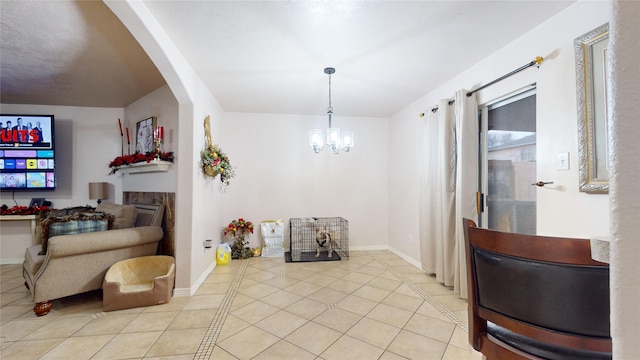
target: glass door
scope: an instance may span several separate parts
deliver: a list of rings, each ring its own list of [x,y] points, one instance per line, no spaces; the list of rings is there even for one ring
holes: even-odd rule
[[[528,234],[536,234],[536,186],[531,185],[536,181],[536,96],[535,87],[531,87],[518,93],[482,106],[480,110],[481,132],[481,190],[484,201],[484,207],[480,222],[482,227],[509,232]]]

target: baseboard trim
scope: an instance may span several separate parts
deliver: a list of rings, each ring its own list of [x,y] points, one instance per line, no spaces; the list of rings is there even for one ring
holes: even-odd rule
[[[388,246],[386,245],[368,245],[366,246],[350,246],[349,250],[352,251],[369,251],[384,250],[388,250]]]
[[[424,272],[421,263],[412,258],[409,257],[405,254],[392,247],[389,247],[388,250],[390,251],[401,258],[420,270]]]
[[[176,297],[193,296],[199,288],[215,268],[217,264],[213,263],[205,270],[193,285],[189,288],[174,288],[173,292],[173,296]]]
[[[173,297],[186,297],[191,296],[191,289],[189,288],[174,288],[173,293]]]
[[[6,265],[19,264],[23,264],[24,260],[24,258],[3,258],[5,259],[0,259],[0,265]]]

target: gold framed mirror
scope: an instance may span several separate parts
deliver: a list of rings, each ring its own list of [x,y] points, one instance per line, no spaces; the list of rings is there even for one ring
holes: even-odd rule
[[[609,173],[608,148],[607,89],[607,51],[609,35],[608,23],[607,23],[575,39],[574,44],[576,63],[577,104],[578,118],[578,138],[579,174],[579,191],[589,193],[608,193]]]

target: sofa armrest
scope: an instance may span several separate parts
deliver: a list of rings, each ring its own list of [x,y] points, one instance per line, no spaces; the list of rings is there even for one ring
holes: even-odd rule
[[[56,258],[82,254],[99,252],[114,249],[125,248],[160,241],[163,237],[163,229],[159,226],[144,226],[139,227],[84,233],[79,234],[55,236],[49,239],[49,244],[47,254],[49,258]]]

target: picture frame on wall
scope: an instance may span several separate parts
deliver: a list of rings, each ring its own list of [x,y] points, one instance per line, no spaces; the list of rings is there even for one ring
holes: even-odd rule
[[[143,154],[145,154],[154,150],[154,130],[156,127],[156,117],[149,117],[136,123],[136,152]]]

